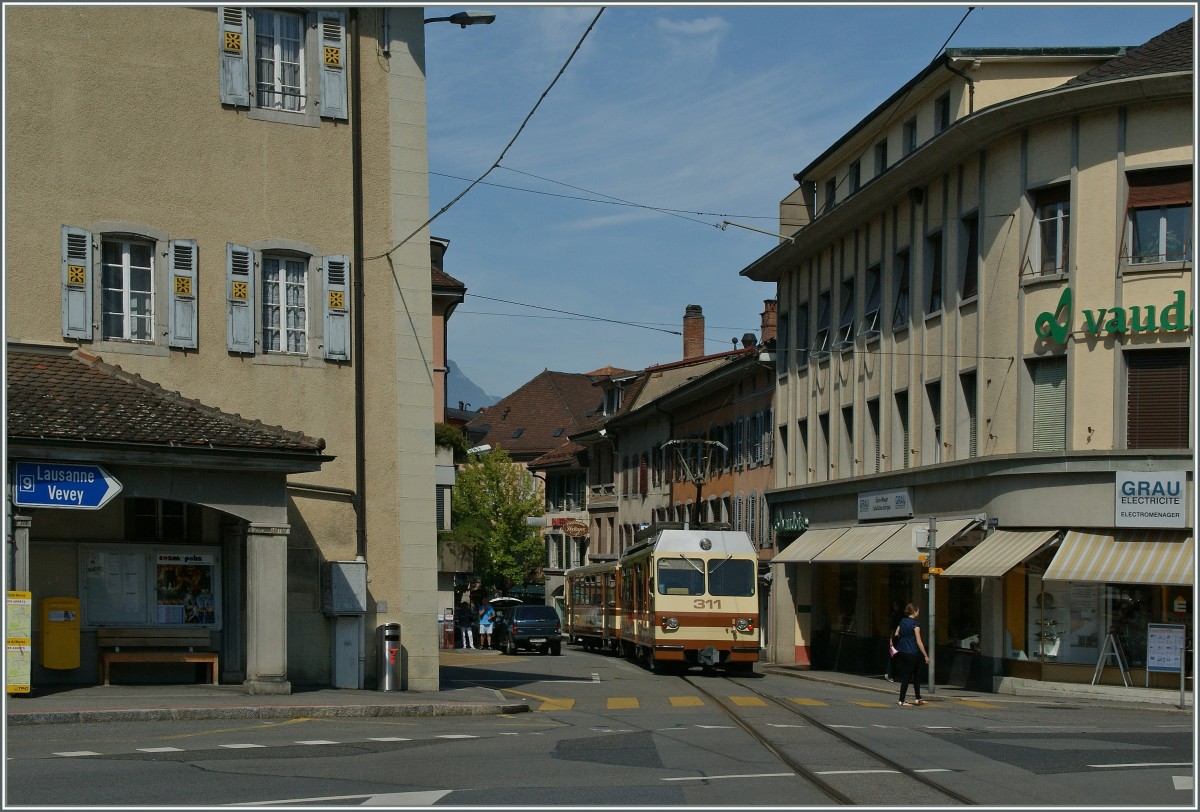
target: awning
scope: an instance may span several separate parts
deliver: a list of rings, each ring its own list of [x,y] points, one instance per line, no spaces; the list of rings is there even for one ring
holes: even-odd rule
[[[1069,530],[1043,577],[1043,580],[1151,584],[1192,585],[1194,581],[1194,545],[1192,532],[1188,530],[1113,529],[1105,531]]]
[[[909,526],[901,523],[891,523],[875,525],[860,525],[849,528],[846,533],[813,557],[813,562],[836,563],[859,562],[889,538]],[[910,540],[911,550],[911,538],[910,531],[905,530],[905,538]]]
[[[785,549],[771,560],[771,564],[786,563],[809,562],[817,554],[850,529],[846,527],[835,527],[809,530],[802,534]]]
[[[867,563],[918,563],[917,552],[913,547],[911,533],[914,526],[927,526],[927,522],[911,522],[902,526],[902,530],[889,538],[866,556],[863,561]],[[964,519],[938,520],[936,526],[936,546],[940,549],[952,541],[966,529],[978,522],[976,518]]]
[[[1060,531],[1056,529],[1031,531],[1015,531],[997,530],[942,573],[946,577],[1001,577],[1018,564],[1045,547]]]

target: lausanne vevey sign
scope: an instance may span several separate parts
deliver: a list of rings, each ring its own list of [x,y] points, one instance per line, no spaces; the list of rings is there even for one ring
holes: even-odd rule
[[[122,485],[99,465],[19,462],[15,465],[13,500],[16,505],[31,507],[69,508],[94,510],[102,507],[121,491]]]

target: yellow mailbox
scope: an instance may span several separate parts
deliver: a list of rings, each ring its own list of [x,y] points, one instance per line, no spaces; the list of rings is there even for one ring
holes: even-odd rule
[[[73,669],[80,667],[80,599],[69,597],[52,597],[41,600],[41,666],[51,669]]]

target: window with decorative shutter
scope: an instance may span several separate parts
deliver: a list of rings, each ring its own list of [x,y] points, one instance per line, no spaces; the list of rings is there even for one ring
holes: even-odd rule
[[[170,266],[170,305],[168,315],[168,342],[171,347],[194,349],[198,348],[198,331],[197,316],[198,284],[197,249],[195,240],[180,240],[169,241],[168,251]]]
[[[219,7],[218,11],[220,59],[220,99],[221,103],[244,107],[249,107],[249,61],[248,50],[249,46],[245,9],[240,7]]]
[[[1126,446],[1130,449],[1168,448],[1173,449],[1189,448],[1190,376],[1190,350],[1186,348],[1134,351],[1124,353],[1127,372]]]
[[[254,292],[253,261],[250,249],[244,246],[227,243],[227,347],[230,352],[254,354]]]
[[[1066,446],[1066,383],[1067,365],[1065,355],[1029,361],[1033,390],[1033,404],[1032,451],[1055,451],[1064,450]]]
[[[92,339],[92,281],[93,277],[92,262],[92,237],[90,232],[84,229],[63,225],[61,231],[61,242],[62,334],[64,338]]]
[[[321,83],[320,114],[325,117],[346,120],[348,116],[346,69],[347,47],[346,49],[344,12],[339,10],[324,10],[320,12],[321,62]]]
[[[325,326],[324,357],[331,360],[351,360],[350,300],[349,257],[345,255],[335,255],[322,258],[322,267],[324,283]]]

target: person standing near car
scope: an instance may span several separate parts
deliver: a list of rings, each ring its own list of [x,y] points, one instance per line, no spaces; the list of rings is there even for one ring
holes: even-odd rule
[[[495,617],[495,611],[487,598],[484,598],[479,613],[479,636],[482,649],[490,649],[492,645],[492,639],[493,625]]]
[[[918,656],[923,657],[925,665],[929,665],[929,658],[922,640],[921,631],[916,619],[920,611],[915,604],[909,602],[905,608],[904,614],[893,634],[897,638],[896,646],[900,684],[898,706],[909,707],[928,704],[921,696],[920,680],[916,677],[918,666]],[[910,681],[913,686],[915,698],[913,703],[906,702],[906,696]]]
[[[474,617],[469,605],[465,600],[460,605],[456,615],[456,622],[460,630],[461,647],[465,649],[474,649],[473,630]]]

